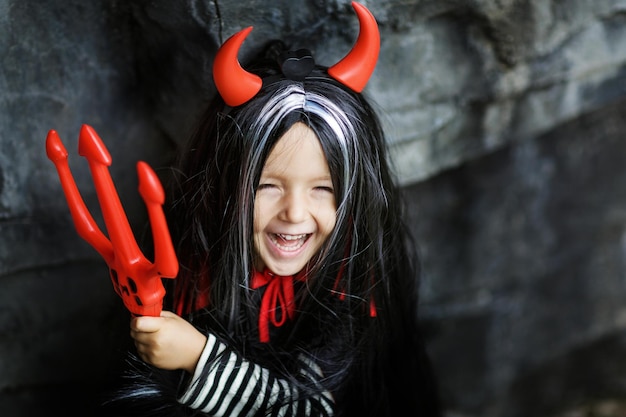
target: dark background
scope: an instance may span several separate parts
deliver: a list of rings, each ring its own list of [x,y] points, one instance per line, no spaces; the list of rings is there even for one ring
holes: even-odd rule
[[[615,0],[543,0],[382,0],[364,2],[379,21],[382,41],[381,57],[365,93],[376,103],[388,133],[394,166],[408,203],[407,218],[420,246],[423,266],[421,315],[448,417],[620,416],[619,401],[626,396],[626,233],[626,7]],[[210,71],[214,53],[224,39],[245,26],[255,26],[242,51],[241,59],[275,36],[312,49],[318,62],[330,66],[349,51],[359,27],[347,0],[276,1],[62,1],[0,0],[0,411],[3,416],[94,414],[129,342],[128,315],[113,292],[103,260],[76,234],[54,168],[44,153],[47,130],[57,129],[70,154],[70,164],[83,197],[97,218],[99,210],[87,164],[76,152],[78,133],[83,122],[96,128],[114,158],[111,172],[138,239],[146,233],[144,206],[137,192],[135,162],[145,159],[162,175],[175,145],[186,138],[201,106],[214,94]]]

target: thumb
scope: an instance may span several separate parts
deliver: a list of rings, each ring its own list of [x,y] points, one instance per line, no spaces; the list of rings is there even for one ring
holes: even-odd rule
[[[131,329],[138,332],[142,332],[151,333],[160,330],[162,324],[162,320],[160,317],[140,316],[142,317],[137,317],[132,320],[130,325]]]
[[[162,310],[160,314],[160,317],[167,318],[177,318],[180,317],[176,314],[172,312],[164,310]]]

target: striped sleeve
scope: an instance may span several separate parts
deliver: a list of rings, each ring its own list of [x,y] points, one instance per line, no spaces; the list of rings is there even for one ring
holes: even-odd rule
[[[299,400],[299,389],[288,380],[276,377],[267,369],[244,359],[239,355],[231,351],[213,335],[209,334],[208,339],[189,384],[178,400],[182,404],[212,416],[255,416],[262,409],[264,415],[280,417],[293,417],[306,416],[329,417],[333,415],[334,400],[331,394],[321,388],[319,381],[323,376],[321,369],[312,359],[301,355],[299,359],[301,366],[300,376],[319,390],[320,394],[313,396],[306,396]]]

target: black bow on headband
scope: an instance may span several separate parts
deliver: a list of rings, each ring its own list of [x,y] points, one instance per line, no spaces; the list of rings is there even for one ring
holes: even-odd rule
[[[311,52],[307,49],[299,49],[295,51],[285,51],[280,54],[277,59],[281,71],[286,78],[296,81],[301,81],[305,79],[305,77],[309,75],[315,66],[315,62]]]

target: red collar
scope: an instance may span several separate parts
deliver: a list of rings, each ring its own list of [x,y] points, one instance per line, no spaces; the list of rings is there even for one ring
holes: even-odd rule
[[[259,336],[262,343],[269,343],[269,321],[276,327],[281,327],[288,319],[292,319],[295,313],[295,308],[293,284],[294,278],[298,281],[305,281],[305,273],[300,273],[294,276],[280,276],[273,273],[267,268],[262,272],[254,271],[251,284],[252,289],[257,289],[261,287],[266,286],[265,292],[262,298],[259,314]]]

